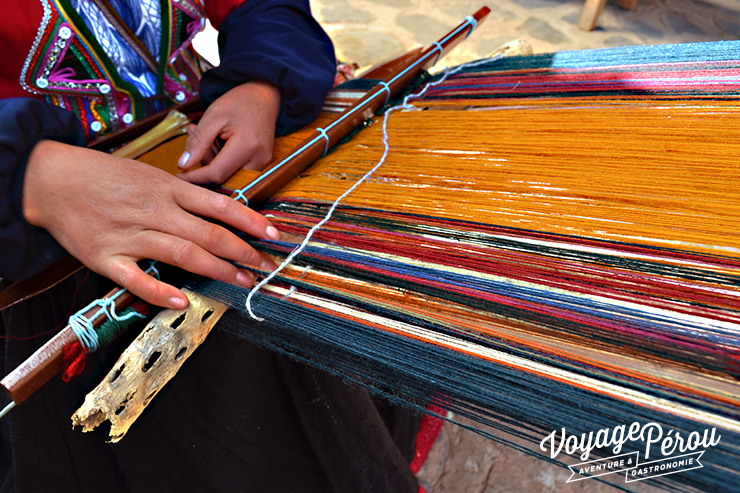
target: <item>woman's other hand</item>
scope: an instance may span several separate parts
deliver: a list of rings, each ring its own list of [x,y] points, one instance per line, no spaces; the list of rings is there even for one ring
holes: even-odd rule
[[[198,125],[190,128],[185,150],[178,163],[179,167],[185,171],[177,175],[184,180],[193,183],[223,183],[239,169],[261,170],[269,163],[272,157],[276,123],[280,107],[280,95],[278,90],[268,82],[255,80],[237,86],[221,96],[208,107]],[[214,148],[218,138],[225,142],[220,151]],[[186,171],[191,167],[200,162],[205,166],[196,170]]]

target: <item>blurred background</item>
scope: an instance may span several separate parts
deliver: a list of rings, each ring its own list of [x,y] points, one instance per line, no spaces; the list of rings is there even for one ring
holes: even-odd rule
[[[445,64],[454,65],[486,56],[498,47],[520,37],[532,47],[535,53],[580,49],[648,44],[659,44],[740,39],[740,0],[637,0],[634,10],[621,10],[616,0],[609,0],[598,19],[597,28],[592,31],[579,30],[578,25],[585,0],[497,0],[490,2],[463,0],[311,0],[314,14],[334,41],[339,59],[367,66],[419,45],[428,45],[456,26],[465,17],[486,4],[492,12],[476,32],[443,60]],[[210,28],[198,36],[195,47],[213,63],[217,63],[216,33]]]

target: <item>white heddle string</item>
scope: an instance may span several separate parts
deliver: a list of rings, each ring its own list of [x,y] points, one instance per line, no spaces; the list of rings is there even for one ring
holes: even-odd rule
[[[325,223],[329,221],[334,211],[342,200],[350,194],[373,174],[385,161],[389,152],[387,125],[388,118],[392,112],[402,109],[412,110],[413,106],[407,103],[410,99],[421,97],[429,88],[442,83],[448,76],[453,75],[463,69],[486,63],[490,63],[492,59],[486,59],[459,65],[453,69],[445,68],[441,78],[425,85],[420,92],[407,95],[401,104],[388,109],[384,116],[382,129],[383,135],[384,153],[377,164],[340,196],[336,199],[323,219],[311,228],[300,245],[291,252],[284,260],[277,269],[272,272],[259,283],[253,287],[246,299],[245,306],[251,317],[258,321],[264,321],[264,318],[259,317],[253,312],[251,304],[252,298],[261,288],[267,284],[297,256],[305,249],[314,233],[320,229]],[[502,56],[498,55],[494,60]]]

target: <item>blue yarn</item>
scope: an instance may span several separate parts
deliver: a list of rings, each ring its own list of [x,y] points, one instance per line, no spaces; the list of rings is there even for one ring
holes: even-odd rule
[[[119,316],[116,312],[116,305],[115,300],[127,291],[122,289],[110,298],[97,299],[71,316],[68,321],[68,324],[87,353],[95,352],[98,349],[100,342],[98,334],[93,325],[92,321],[101,315],[105,315],[109,321],[124,322],[134,317],[141,318],[146,318],[145,316],[134,311],[130,312],[123,316]],[[149,274],[153,272],[159,281],[160,275],[155,266],[157,261],[149,260],[149,266],[145,272]],[[96,306],[101,308],[89,318],[83,315]]]
[[[388,102],[389,99],[391,95],[390,87],[388,83],[382,81],[377,84],[383,87],[387,94],[386,99],[383,105],[385,106]]]
[[[305,256],[319,256],[327,259],[330,265],[340,265],[344,263],[361,264],[390,274],[382,280],[389,285],[397,285],[394,274],[418,278],[420,285],[427,285],[431,282],[443,283],[449,289],[456,287],[467,289],[474,289],[482,293],[489,293],[519,301],[525,301],[543,307],[556,308],[583,315],[598,313],[601,319],[623,326],[639,330],[663,331],[691,336],[712,343],[724,343],[726,335],[736,335],[731,331],[723,331],[722,326],[718,324],[710,324],[709,328],[714,332],[700,332],[695,330],[695,325],[690,322],[653,313],[648,313],[629,307],[583,297],[554,292],[546,286],[539,288],[525,286],[504,280],[500,281],[453,272],[446,270],[408,264],[359,252],[344,251],[312,245],[304,249]],[[481,299],[475,299],[479,307],[482,303]]]
[[[537,443],[553,429],[566,427],[573,435],[613,427],[616,423],[655,422],[686,435],[698,427],[693,421],[590,392],[556,381],[486,361],[319,311],[315,311],[263,293],[255,295],[254,303],[260,312],[274,314],[269,320],[258,324],[250,321],[243,307],[244,289],[215,281],[206,280],[192,287],[201,293],[237,308],[229,312],[216,327],[345,378],[395,402],[418,408],[420,402],[436,403],[460,416],[468,417],[514,437]],[[722,429],[722,440],[712,451],[712,459],[701,472],[691,471],[681,474],[680,481],[687,486],[709,491],[719,491],[723,485],[739,484],[740,475],[735,466],[735,448],[740,442],[739,434]],[[681,487],[668,477],[656,479],[652,482],[680,492]],[[482,433],[492,439],[523,449],[502,436]],[[573,408],[577,402],[580,419],[574,419]],[[625,452],[637,450],[626,444]],[[548,456],[537,456],[551,461]]]
[[[467,16],[466,16],[464,20],[468,22],[471,26],[470,30],[466,36],[466,38],[470,36],[472,33],[477,27],[478,22],[477,21],[473,16],[469,15]]]
[[[325,147],[323,152],[322,157],[326,156],[326,155],[328,151],[330,141],[325,129],[321,128],[317,128],[316,131],[320,132],[320,138],[324,138],[326,142],[325,143]],[[241,189],[239,192],[241,193]]]
[[[713,42],[690,43],[669,45],[653,45],[566,51],[522,57],[507,57],[496,65],[502,70],[515,70],[525,68],[560,69],[589,69],[607,66],[614,68],[622,67],[631,71],[633,66],[643,65],[660,66],[675,60],[681,62],[682,68],[689,69],[693,68],[692,64],[700,64],[702,69],[713,63],[733,61],[740,59],[740,41],[719,41]],[[484,64],[478,67],[466,69],[466,73],[484,72],[492,69],[490,65]]]

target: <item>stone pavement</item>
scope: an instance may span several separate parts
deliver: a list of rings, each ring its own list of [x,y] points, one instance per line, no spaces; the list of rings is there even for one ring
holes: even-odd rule
[[[453,65],[485,56],[497,47],[516,38],[522,38],[533,46],[535,53],[642,44],[659,44],[740,38],[740,3],[736,0],[638,0],[635,10],[626,11],[619,8],[615,0],[609,0],[599,19],[599,26],[595,31],[585,32],[578,29],[577,25],[584,2],[580,0],[496,0],[487,4],[492,12],[476,32],[445,59],[444,64]],[[355,62],[362,66],[369,65],[420,44],[428,45],[456,26],[465,17],[486,3],[472,0],[312,0],[314,13],[335,42],[342,59]]]
[[[520,37],[531,46],[535,53],[644,44],[660,44],[740,38],[740,2],[733,0],[637,0],[637,7],[631,11],[620,10],[615,0],[610,0],[601,15],[597,29],[591,32],[580,31],[577,26],[584,0],[496,0],[487,4],[492,12],[476,32],[445,58],[443,65],[454,65],[483,57],[500,46]],[[367,66],[419,45],[429,45],[454,27],[467,15],[474,13],[484,3],[468,0],[311,0],[314,13],[334,41],[341,59]],[[620,491],[610,486],[593,480],[565,484],[569,474],[566,469],[543,462],[450,423],[444,426],[420,475],[420,482],[428,493],[588,492],[603,493]],[[641,492],[654,490],[641,484]]]

